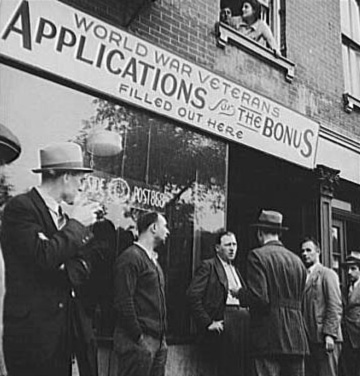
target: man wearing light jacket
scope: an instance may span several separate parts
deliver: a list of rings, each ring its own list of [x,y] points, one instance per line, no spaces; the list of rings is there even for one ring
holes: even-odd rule
[[[342,308],[341,293],[338,276],[333,270],[324,266],[320,262],[320,247],[316,239],[312,238],[305,238],[301,243],[301,255],[308,272],[303,305],[303,312],[305,320],[310,349],[310,355],[306,362],[306,375],[313,376],[334,376],[338,375],[338,362],[341,349],[342,335],[341,326]]]

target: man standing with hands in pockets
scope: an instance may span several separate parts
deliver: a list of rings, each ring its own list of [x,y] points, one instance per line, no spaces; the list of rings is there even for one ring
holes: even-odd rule
[[[191,312],[197,324],[202,351],[205,356],[204,361],[217,367],[219,376],[245,376],[249,374],[247,353],[248,343],[249,312],[244,306],[246,301],[237,297],[238,290],[245,289],[245,284],[237,268],[233,265],[237,252],[237,241],[234,233],[227,231],[222,231],[217,234],[215,248],[216,256],[203,262],[197,270],[188,290],[187,295]]]
[[[52,144],[40,150],[40,167],[33,172],[42,174],[41,185],[11,199],[5,208],[1,235],[3,255],[5,260],[7,289],[4,310],[4,349],[6,365],[11,376],[68,376],[71,372],[71,359],[75,359],[81,376],[97,376],[96,354],[90,318],[87,317],[77,295],[76,284],[87,280],[97,253],[89,244],[93,236],[89,228],[96,220],[96,212],[101,206],[97,203],[85,204],[76,202],[78,194],[81,190],[85,174],[93,170],[84,167],[81,148],[78,144],[70,142]],[[71,217],[65,216],[60,206],[62,202],[73,206]]]

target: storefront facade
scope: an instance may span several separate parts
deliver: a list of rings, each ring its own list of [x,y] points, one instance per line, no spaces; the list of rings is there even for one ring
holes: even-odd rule
[[[180,1],[144,2],[141,10],[125,9],[133,15],[126,18],[112,2],[83,1],[80,7],[70,1],[0,1],[0,121],[18,135],[23,147],[21,158],[5,169],[5,183],[13,195],[39,183],[31,169],[38,165],[38,149],[50,142],[72,140],[82,145],[88,165],[94,167],[94,173],[88,177],[85,192],[89,199],[100,201],[106,206],[107,216],[117,228],[120,252],[127,231],[133,231],[138,214],[145,210],[155,210],[167,215],[171,235],[165,247],[158,252],[166,276],[171,368],[168,374],[185,374],[197,361],[189,355],[194,329],[186,308],[185,293],[194,272],[201,260],[212,256],[214,235],[224,227],[236,232],[239,243],[238,265],[243,271],[247,253],[256,243],[249,226],[263,207],[281,211],[290,230],[284,237],[284,243],[296,253],[301,236],[312,234],[321,240],[324,262],[341,272],[340,263],[349,251],[359,247],[360,204],[357,197],[360,181],[360,132],[350,133],[360,118],[356,108],[348,115],[339,101],[330,98],[341,90],[341,76],[322,98],[318,93],[323,89],[310,79],[314,74],[295,46],[294,29],[287,25],[286,53],[276,60],[267,49],[245,40],[221,23],[215,28],[221,3],[214,1],[195,4]],[[95,327],[105,346],[111,346],[111,326],[103,324],[100,311]],[[287,2],[286,13],[290,26],[295,2]],[[110,360],[101,364],[106,375],[114,368]],[[325,111],[336,106],[336,116]],[[171,48],[172,34],[179,36]],[[341,45],[333,52],[341,55]],[[187,370],[181,369],[186,358]]]

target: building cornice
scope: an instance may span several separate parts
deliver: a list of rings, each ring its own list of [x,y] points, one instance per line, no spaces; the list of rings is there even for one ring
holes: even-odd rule
[[[357,140],[348,136],[341,134],[338,132],[323,126],[320,126],[319,135],[319,137],[325,139],[350,150],[359,154],[360,154],[360,140]]]

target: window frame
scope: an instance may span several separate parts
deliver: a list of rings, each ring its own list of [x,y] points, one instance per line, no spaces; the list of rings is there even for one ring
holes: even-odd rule
[[[270,24],[270,28],[272,31],[275,39],[278,43],[282,55],[278,57],[274,55],[272,50],[261,44],[245,36],[232,27],[220,21],[216,24],[215,29],[217,40],[217,46],[224,49],[228,44],[236,46],[263,61],[285,72],[285,80],[292,83],[295,73],[295,63],[294,63],[286,58],[286,48],[285,35],[281,29],[281,25],[283,24],[282,17],[284,17],[285,7],[285,0],[260,0],[262,8],[262,19],[268,22],[267,19],[271,20]],[[232,10],[236,17],[239,11],[230,5],[234,4],[233,0],[220,0],[220,8],[222,9],[228,7]],[[267,14],[264,13],[266,8],[268,9]],[[270,8],[273,3],[274,7]]]
[[[340,0],[340,16],[342,47],[342,62],[344,82],[344,92],[343,96],[344,102],[344,110],[349,113],[356,107],[360,108],[360,0]]]

